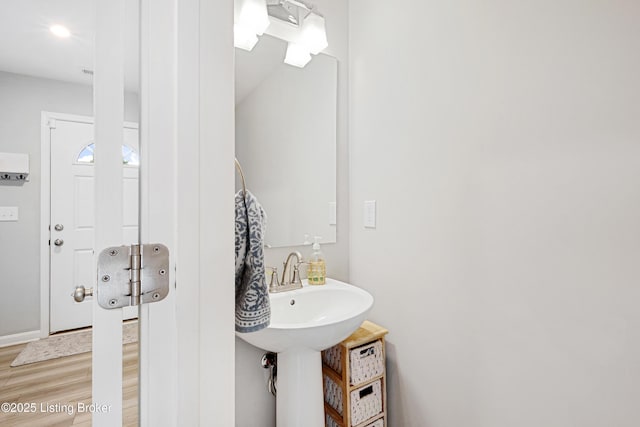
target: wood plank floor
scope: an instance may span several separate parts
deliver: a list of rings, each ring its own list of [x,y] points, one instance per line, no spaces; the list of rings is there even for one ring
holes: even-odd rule
[[[77,413],[78,404],[90,405],[91,399],[92,353],[85,353],[11,368],[10,364],[27,344],[0,348],[0,403],[36,403],[36,413],[6,413],[0,410],[0,426],[7,427],[45,427],[91,426],[91,413]],[[128,427],[138,426],[138,343],[124,344],[123,353],[123,426]],[[48,405],[59,405],[47,410]],[[43,403],[45,411],[40,410]]]

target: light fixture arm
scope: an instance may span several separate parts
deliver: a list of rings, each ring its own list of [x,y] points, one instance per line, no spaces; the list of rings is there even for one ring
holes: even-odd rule
[[[306,13],[305,17],[316,9],[316,6],[312,4],[308,5],[297,0],[285,0],[286,2],[296,6],[299,10],[301,9],[305,11]]]

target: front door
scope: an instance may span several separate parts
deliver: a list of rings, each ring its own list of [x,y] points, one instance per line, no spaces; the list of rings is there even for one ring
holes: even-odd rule
[[[50,333],[90,326],[92,322],[92,302],[88,299],[77,304],[70,296],[77,286],[89,287],[95,276],[92,266],[94,251],[95,200],[94,193],[94,127],[91,118],[79,117],[62,120],[51,115],[49,119],[51,159],[50,282]],[[124,127],[122,151],[123,173],[122,244],[136,243],[138,234],[138,186],[139,148],[137,126],[131,125]],[[124,319],[137,318],[137,308],[128,307],[123,310]]]

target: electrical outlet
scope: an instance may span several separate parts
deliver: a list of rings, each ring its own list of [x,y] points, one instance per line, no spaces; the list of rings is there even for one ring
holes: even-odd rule
[[[0,207],[0,221],[18,221],[18,207]]]

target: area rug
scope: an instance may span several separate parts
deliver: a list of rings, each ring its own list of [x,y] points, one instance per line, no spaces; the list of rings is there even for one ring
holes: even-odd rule
[[[92,329],[77,331],[55,335],[29,343],[9,366],[14,367],[88,352],[92,351]],[[127,344],[137,342],[138,338],[138,322],[131,322],[123,325],[123,344]]]

